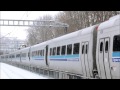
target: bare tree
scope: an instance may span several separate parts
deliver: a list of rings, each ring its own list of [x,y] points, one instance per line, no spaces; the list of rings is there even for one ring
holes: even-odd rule
[[[55,20],[60,22],[67,23],[69,26],[68,30],[67,28],[60,28],[44,27],[32,27],[27,30],[28,32],[28,38],[27,43],[28,41],[29,45],[32,45],[43,42],[47,40],[49,40],[53,38],[58,37],[65,34],[76,31],[76,30],[80,30],[87,27],[97,24],[101,24],[100,23],[105,21],[109,19],[111,17],[120,13],[119,11],[62,11],[58,13],[54,18]],[[53,17],[49,16],[50,15],[46,15],[37,19],[38,20],[53,20]],[[38,22],[37,24],[39,24]]]
[[[120,12],[114,11],[64,11],[60,13],[59,14],[56,18],[58,18],[56,19],[62,22],[67,23],[69,24],[69,28],[68,33],[71,32],[84,28],[97,24],[98,24],[109,19],[110,17],[118,14]]]
[[[28,35],[27,39],[28,37],[27,42],[30,44],[28,45],[32,45],[37,44],[52,38],[53,34],[53,33],[50,27],[46,27],[42,26],[43,27],[31,27],[27,30],[28,34]],[[47,15],[44,16],[37,19],[38,20],[52,20],[53,18],[51,16]],[[35,23],[38,24],[40,23]]]

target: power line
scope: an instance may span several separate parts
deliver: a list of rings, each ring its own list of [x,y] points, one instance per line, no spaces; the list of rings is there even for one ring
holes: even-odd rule
[[[1,29],[0,30],[0,37],[1,37],[0,40],[0,51],[1,49],[1,39],[4,38],[14,32],[14,31],[16,27],[15,26],[13,30],[2,37],[1,36]],[[20,19],[22,19],[27,12],[25,12]],[[17,31],[17,30],[16,29],[16,31]],[[1,28],[1,26],[0,27]]]
[[[0,39],[5,38],[7,36],[14,32],[15,28],[15,26],[13,30],[2,37],[1,36],[1,33],[0,35]],[[32,13],[30,11],[29,15],[28,12],[26,10],[25,12],[20,19],[20,20],[25,16],[23,15],[28,14],[27,16],[28,16]],[[17,31],[17,30],[16,29],[16,31]]]
[[[3,37],[1,37],[1,34],[0,34],[0,37],[1,37],[0,39],[5,38],[6,36],[10,34],[13,33],[16,27],[14,27],[14,29],[10,32],[5,35]],[[26,13],[26,12],[22,15],[21,20]],[[1,33],[1,32],[0,33]]]

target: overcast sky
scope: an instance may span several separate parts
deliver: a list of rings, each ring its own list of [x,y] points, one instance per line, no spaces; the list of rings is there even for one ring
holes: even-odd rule
[[[55,15],[59,13],[59,11],[1,11],[0,14],[0,19],[18,19],[22,20],[20,19],[25,20],[34,20],[40,17],[41,15],[41,17],[45,15],[50,15],[54,17]],[[12,37],[17,37],[15,38],[25,40],[27,35],[26,31],[25,30],[29,27],[24,27],[10,26],[0,26],[0,31],[1,29],[2,38],[3,36]]]

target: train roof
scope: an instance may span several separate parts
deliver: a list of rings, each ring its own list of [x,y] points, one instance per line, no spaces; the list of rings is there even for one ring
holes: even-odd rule
[[[52,41],[58,41],[65,40],[71,38],[77,37],[79,35],[81,35],[79,34],[83,31],[80,30],[73,32],[59,37],[52,39]]]
[[[93,33],[94,28],[99,25],[95,25],[82,29],[81,35],[84,35],[82,36],[87,35]]]
[[[120,25],[120,15],[117,15],[110,18],[110,19],[104,22],[99,25],[98,30],[102,30],[107,28],[115,26]]]
[[[73,32],[62,36],[61,36],[51,40],[54,41],[59,41],[72,38],[79,36],[82,36],[83,34],[83,36],[87,34],[89,34],[93,32],[94,28],[96,25],[89,27]]]
[[[63,40],[72,38],[83,35],[83,36],[87,34],[91,34],[93,32],[94,28],[96,25],[89,27],[76,31],[62,36],[49,40],[36,45],[35,45],[31,47],[35,47],[45,45],[49,43],[50,43]]]
[[[72,38],[76,36],[78,36],[78,33],[79,35],[82,31],[80,29],[79,31],[75,31],[75,32],[64,35],[50,40],[37,44],[33,46],[32,45],[32,49],[34,47],[45,45],[47,45],[49,43],[57,41],[59,41],[67,39]]]

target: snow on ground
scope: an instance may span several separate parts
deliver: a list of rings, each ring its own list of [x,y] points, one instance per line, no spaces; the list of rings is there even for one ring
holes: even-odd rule
[[[0,63],[0,79],[50,79],[47,77],[45,77],[41,75],[35,74],[29,71],[19,68],[3,63]]]

